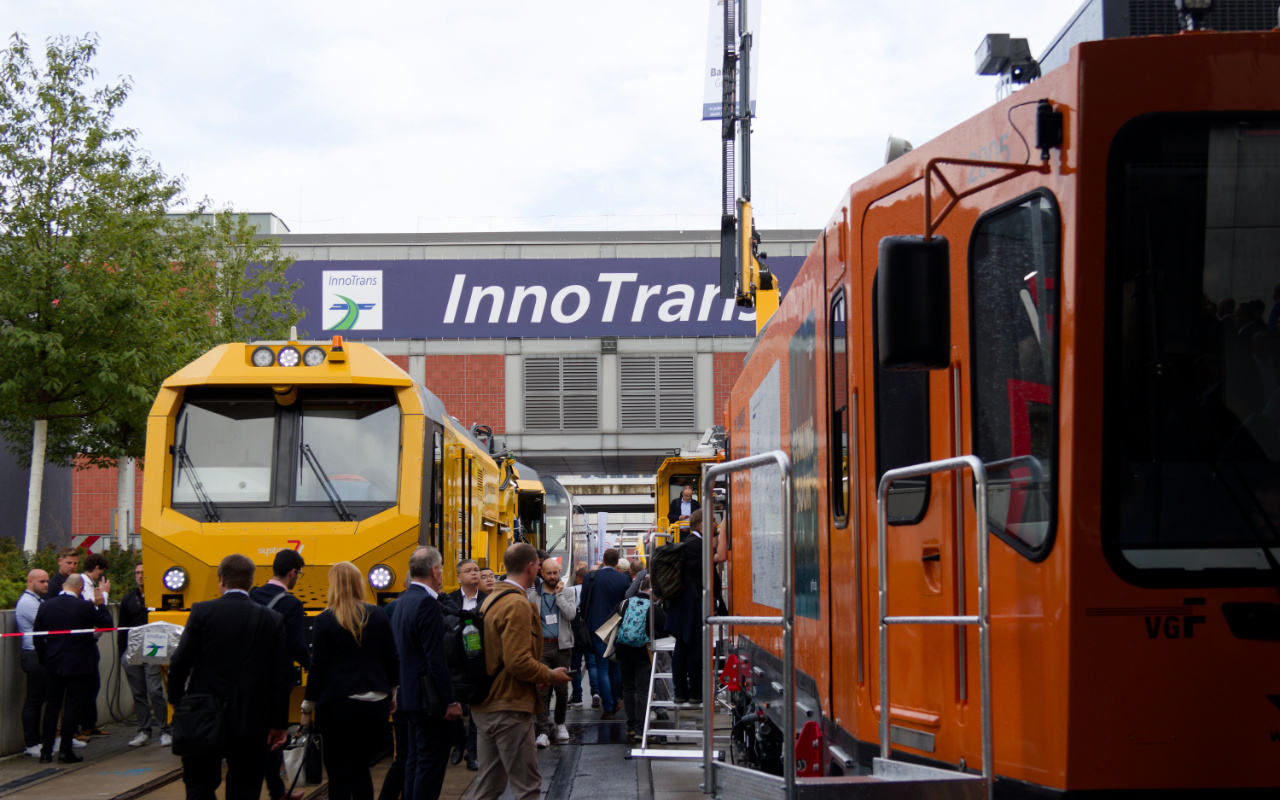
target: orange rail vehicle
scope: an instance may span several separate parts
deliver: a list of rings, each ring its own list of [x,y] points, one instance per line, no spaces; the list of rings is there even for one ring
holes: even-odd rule
[[[887,164],[849,188],[749,357],[727,409],[731,459],[780,449],[790,454],[794,487],[796,731],[808,757],[795,761],[804,777],[863,774],[880,751],[882,654],[890,667],[889,736],[893,759],[972,773],[993,758],[996,797],[1099,797],[1147,789],[1152,797],[1274,796],[1280,786],[1280,104],[1280,31],[1253,33],[1200,32],[1080,43],[1063,65],[950,131]],[[778,507],[777,484],[764,472],[741,472],[731,478],[732,614],[767,617],[781,607],[780,538],[768,534]],[[782,638],[776,628],[735,628],[736,751],[767,771],[782,764]],[[984,753],[980,714],[982,662],[976,626],[906,624],[889,626],[887,654],[880,651],[880,566],[890,617],[961,616],[979,613],[977,537],[989,537],[991,751]],[[895,482],[887,493],[887,547],[878,553],[877,489],[885,471],[967,455],[986,464],[986,520],[976,519],[974,474],[956,470]]]

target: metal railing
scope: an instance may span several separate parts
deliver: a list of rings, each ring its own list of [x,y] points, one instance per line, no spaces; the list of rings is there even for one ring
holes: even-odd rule
[[[703,560],[702,616],[704,620],[703,657],[703,793],[714,794],[716,785],[713,732],[715,699],[714,625],[781,626],[783,635],[783,688],[782,695],[784,736],[783,761],[784,798],[792,798],[795,793],[795,747],[788,744],[794,736],[795,722],[794,625],[794,578],[795,548],[791,510],[791,466],[789,456],[784,451],[773,451],[717,464],[703,464],[701,497],[711,497],[711,487],[717,477],[757,467],[778,466],[780,473],[782,556],[782,607],[780,616],[714,616],[714,535],[702,536]]]
[[[968,455],[887,471],[881,479],[877,493],[877,543],[879,594],[880,672],[880,723],[881,759],[890,759],[890,725],[888,633],[890,624],[978,625],[980,671],[982,774],[987,783],[989,797],[993,783],[992,720],[989,605],[989,580],[987,518],[987,481],[986,468],[979,457]],[[976,615],[904,616],[888,617],[887,499],[889,488],[895,481],[955,470],[959,472],[967,468],[974,474],[977,523],[977,549],[978,611]],[[965,542],[956,535],[956,552],[962,551]],[[966,587],[961,583],[959,590],[962,597]]]

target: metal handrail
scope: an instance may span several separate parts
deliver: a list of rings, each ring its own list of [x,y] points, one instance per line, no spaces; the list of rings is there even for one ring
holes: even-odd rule
[[[717,477],[758,467],[776,465],[780,471],[780,486],[783,547],[781,616],[775,617],[749,616],[714,616],[714,561],[713,536],[703,536],[703,584],[702,599],[704,627],[703,654],[703,793],[711,795],[715,790],[715,770],[713,724],[714,717],[715,685],[713,626],[718,624],[768,626],[781,626],[783,633],[783,714],[784,742],[794,735],[795,720],[794,629],[794,576],[795,546],[791,513],[791,466],[789,456],[783,451],[773,451],[717,464],[704,464],[702,471],[702,497],[711,497],[711,487]],[[794,746],[783,746],[785,798],[794,797],[796,780]]]
[[[881,759],[890,759],[890,722],[888,644],[888,626],[892,624],[937,624],[978,625],[980,665],[982,773],[987,785],[988,798],[992,792],[994,772],[992,725],[987,508],[987,481],[986,468],[980,458],[967,455],[886,471],[877,489],[877,507],[880,657],[880,723]],[[978,615],[888,617],[887,587],[887,497],[889,488],[895,481],[966,468],[973,472],[975,483],[975,502],[979,533],[977,539],[978,581]],[[957,547],[962,548],[965,542],[957,540]]]

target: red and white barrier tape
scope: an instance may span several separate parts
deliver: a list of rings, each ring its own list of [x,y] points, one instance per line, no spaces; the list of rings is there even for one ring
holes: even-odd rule
[[[0,634],[0,638],[5,638],[23,636],[41,636],[75,634],[86,634],[119,631],[127,631],[135,629],[135,627],[111,627],[109,628],[96,628],[47,631],[35,631],[28,633],[17,632]]]

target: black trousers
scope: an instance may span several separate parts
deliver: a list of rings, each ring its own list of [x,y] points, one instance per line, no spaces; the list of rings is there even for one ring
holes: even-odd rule
[[[385,729],[390,715],[390,699],[371,702],[344,698],[318,707],[316,716],[322,739],[322,753],[329,780],[329,799],[334,800],[373,800],[374,795],[370,767],[375,752],[384,739],[376,733],[381,728]]]
[[[267,751],[264,762],[264,779],[269,798],[273,800],[278,800],[286,793],[286,787],[282,777],[283,759],[283,750]]]
[[[384,782],[378,796],[378,800],[399,800],[403,795],[405,779],[405,772],[408,738],[408,718],[405,712],[396,712],[392,717],[394,736],[394,758],[384,778]]]
[[[201,755],[187,755],[182,757],[187,800],[215,800],[217,789],[222,781],[222,761],[227,761],[225,800],[257,800],[261,794],[265,761],[268,753],[266,728],[249,735],[227,735],[221,752]]]
[[[627,718],[627,730],[639,733],[643,731],[644,721],[647,705],[651,666],[647,647],[633,647],[617,644],[615,648],[615,655],[620,667],[623,699]]]
[[[405,800],[437,800],[442,788],[450,750],[450,735],[448,722],[441,716],[432,715],[425,711],[406,712],[408,719],[404,796]]]
[[[701,646],[701,642],[696,636],[691,644],[677,637],[672,656],[673,689],[676,696],[700,703],[703,694],[702,675],[703,668]]]
[[[21,667],[26,676],[26,693],[21,715],[24,735],[24,748],[42,744],[41,727],[41,709],[44,704],[47,690],[47,675],[34,650],[22,650],[20,659]]]
[[[57,726],[59,714],[65,706],[65,712],[62,716],[61,743],[61,753],[72,754],[74,736],[78,733],[82,708],[92,685],[90,675],[61,676],[46,672],[46,693],[42,732],[42,755],[52,755],[54,742],[58,735]]]
[[[466,719],[460,718],[451,722],[450,726],[453,745],[455,749],[462,750],[466,757],[476,758],[477,750],[477,730],[468,705],[462,703],[462,709]]]
[[[94,655],[95,669],[90,676],[91,684],[85,697],[79,719],[80,730],[90,730],[98,727],[98,708],[97,701],[101,686],[101,678],[98,670],[99,654],[95,648]]]

